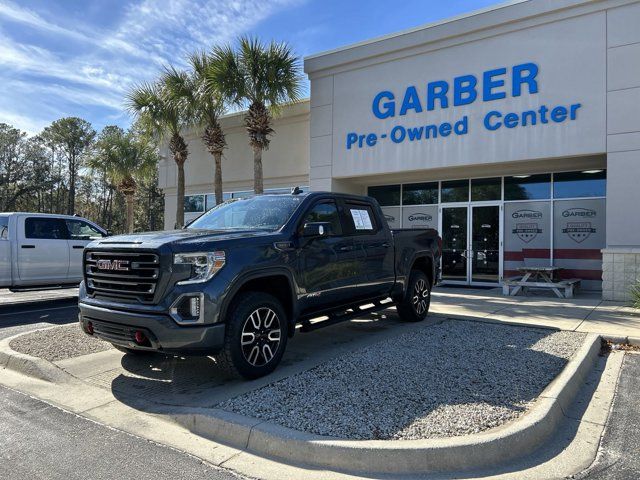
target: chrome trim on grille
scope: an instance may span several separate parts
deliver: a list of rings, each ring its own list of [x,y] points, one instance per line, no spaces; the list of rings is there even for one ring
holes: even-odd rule
[[[137,300],[143,303],[149,303],[153,302],[160,273],[160,258],[158,254],[151,252],[137,252],[115,251],[86,251],[84,262],[84,273],[87,292],[91,295],[133,300]],[[127,261],[128,270],[113,270],[108,268],[100,269],[97,263],[102,260],[101,264],[107,265],[116,261]]]

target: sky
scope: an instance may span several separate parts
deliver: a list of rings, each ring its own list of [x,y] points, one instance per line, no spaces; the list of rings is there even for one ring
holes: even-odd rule
[[[91,122],[96,130],[114,124],[127,127],[132,121],[124,106],[125,93],[139,82],[153,80],[166,64],[185,67],[184,58],[190,52],[229,42],[244,34],[256,35],[265,41],[273,39],[290,43],[300,57],[374,38],[497,4],[495,0],[160,0],[0,0],[0,123],[7,123],[35,135],[53,121],[64,116],[79,116]]]

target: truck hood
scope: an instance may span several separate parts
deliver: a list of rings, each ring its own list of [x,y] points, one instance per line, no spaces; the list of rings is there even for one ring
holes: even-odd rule
[[[240,230],[236,231],[222,230],[187,229],[179,230],[151,232],[121,235],[95,240],[87,248],[157,248],[168,245],[174,250],[181,251],[194,251],[201,245],[211,242],[233,241],[245,238],[268,237],[275,236],[277,232],[261,230]]]

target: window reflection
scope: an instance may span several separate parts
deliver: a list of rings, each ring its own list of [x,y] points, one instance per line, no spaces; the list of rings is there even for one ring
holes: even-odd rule
[[[505,177],[504,182],[505,200],[522,200],[549,199],[551,196],[551,174],[537,174],[535,175],[520,175]]]
[[[570,198],[591,197],[606,196],[606,171],[602,169],[558,173],[554,174],[554,198]]]

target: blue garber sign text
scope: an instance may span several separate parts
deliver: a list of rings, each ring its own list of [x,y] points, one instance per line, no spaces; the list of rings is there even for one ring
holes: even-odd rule
[[[510,83],[506,83],[507,68],[499,68],[486,71],[480,76],[470,74],[455,77],[452,82],[442,80],[429,82],[420,90],[415,86],[409,86],[398,96],[392,91],[384,90],[374,96],[371,108],[375,117],[382,120],[404,116],[410,113],[417,114],[471,104],[477,101],[489,102],[506,98],[507,96],[518,97],[526,93],[530,95],[537,94],[539,90],[538,79],[539,67],[533,63],[524,63],[511,67]],[[470,128],[468,115],[464,115],[454,121],[410,126],[398,124],[383,132],[348,132],[346,136],[346,149],[374,147],[381,141],[388,140],[394,143],[413,142],[454,135],[466,135]],[[508,129],[576,120],[581,103],[574,103],[569,105],[541,106],[535,109],[517,112],[488,111],[483,118],[483,127],[489,131],[495,131],[503,128]]]

